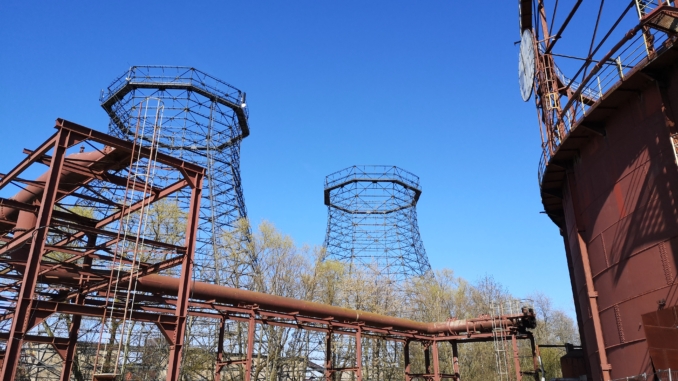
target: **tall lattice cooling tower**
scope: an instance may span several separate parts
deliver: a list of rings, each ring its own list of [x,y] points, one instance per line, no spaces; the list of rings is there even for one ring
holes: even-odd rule
[[[157,66],[133,66],[101,93],[101,105],[110,117],[109,133],[125,139],[141,142],[148,142],[143,136],[151,136],[154,124],[160,124],[159,135],[156,139],[160,152],[197,164],[207,169],[200,211],[200,222],[196,252],[195,279],[238,287],[248,287],[256,262],[246,249],[247,245],[242,242],[233,242],[233,235],[229,233],[236,229],[250,229],[243,222],[247,216],[241,183],[239,164],[241,140],[249,135],[248,116],[245,100],[245,93],[222,81],[193,68]],[[173,235],[171,220],[181,218],[186,212],[186,195],[180,195],[164,202],[165,209],[157,214],[164,219],[158,226],[158,235]],[[170,184],[177,179],[165,178],[155,180]]]
[[[326,251],[326,260],[334,260],[347,264],[349,272],[366,272],[373,275],[378,279],[397,285],[412,277],[423,275],[432,270],[421,239],[417,221],[416,205],[421,193],[418,176],[395,166],[353,166],[326,176],[324,191],[324,202],[328,207],[328,226],[324,244]]]

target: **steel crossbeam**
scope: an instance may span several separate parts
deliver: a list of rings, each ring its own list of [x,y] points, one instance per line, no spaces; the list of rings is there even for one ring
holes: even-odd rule
[[[0,207],[15,218],[22,218],[21,213],[37,215],[34,227],[3,238],[4,244],[0,249],[0,254],[11,254],[2,261],[16,272],[1,274],[4,279],[18,279],[13,283],[4,285],[0,290],[3,300],[15,300],[15,306],[2,319],[12,319],[9,333],[0,335],[7,343],[0,375],[1,380],[15,379],[21,348],[24,341],[52,344],[63,360],[62,380],[69,379],[74,359],[79,327],[83,316],[124,319],[131,317],[127,312],[102,305],[96,305],[96,301],[87,299],[87,295],[110,289],[111,285],[135,282],[141,277],[175,267],[181,266],[180,286],[175,309],[162,313],[135,311],[133,319],[157,323],[169,334],[173,362],[176,366],[168,372],[168,380],[178,380],[178,367],[181,360],[190,288],[201,192],[204,168],[95,131],[58,118],[56,128],[58,132],[34,151],[25,150],[27,157],[0,180],[0,188],[20,179],[19,175],[35,163],[48,165],[49,171],[40,181],[26,182],[31,187],[28,195],[15,199],[0,199]],[[125,231],[125,239],[142,243],[146,246],[174,253],[168,259],[151,263],[132,261],[117,254],[110,256],[98,253],[120,242],[120,233],[106,230],[106,226],[139,211],[160,200],[185,188],[191,188],[191,207],[186,225],[186,246],[181,246],[135,236]],[[107,206],[119,205],[118,211],[98,219],[85,217],[55,209],[58,202],[66,197],[79,197],[78,191],[93,180],[110,183],[118,187],[124,186],[133,191],[145,193],[145,197],[128,206],[104,201]],[[176,171],[183,178],[163,188],[140,186],[119,176],[106,172],[106,167],[118,170],[134,163],[133,157],[150,159]],[[113,161],[86,161],[67,157],[66,152],[70,147],[87,140],[108,146],[107,152],[123,152],[122,159],[130,164]],[[26,334],[29,330],[56,313],[73,315],[68,338],[45,338]],[[112,271],[108,274],[91,267],[94,259],[99,261],[134,265],[129,272]],[[55,289],[67,289],[77,285],[77,290],[68,293],[46,294],[36,289],[37,284],[48,284]],[[73,281],[68,285],[58,285],[56,274],[70,274]],[[58,252],[70,257],[58,261],[42,259],[50,252]],[[49,234],[63,234],[68,238],[47,244]],[[86,236],[90,237],[85,248],[71,245]],[[62,183],[63,173],[73,174],[68,182]],[[97,244],[96,237],[111,238],[102,244]],[[21,200],[40,197],[39,203]],[[97,165],[97,170],[87,167],[86,163]],[[98,202],[96,197],[84,197],[90,201]]]
[[[40,201],[29,198],[22,200],[0,199],[0,207],[13,210],[7,217],[10,225],[19,213],[37,214],[33,228],[2,235],[1,262],[12,270],[0,274],[0,278],[17,280],[0,286],[0,300],[16,304],[0,320],[12,319],[9,332],[0,334],[0,339],[7,342],[0,375],[0,381],[15,379],[23,342],[51,344],[62,360],[61,381],[68,380],[74,366],[80,326],[84,317],[101,319],[102,325],[110,318],[155,324],[170,346],[166,380],[178,381],[186,344],[186,324],[189,316],[211,319],[220,323],[215,379],[219,381],[222,368],[228,365],[244,366],[244,381],[252,381],[254,346],[258,326],[274,326],[326,333],[325,379],[329,381],[342,372],[353,372],[357,381],[363,380],[362,347],[364,339],[373,338],[404,343],[406,381],[417,377],[437,381],[448,378],[459,379],[457,344],[493,340],[492,318],[484,316],[476,319],[426,323],[227,287],[193,280],[193,269],[197,242],[200,206],[205,169],[64,120],[58,119],[56,134],[34,151],[27,151],[28,157],[0,180],[0,188],[18,179],[20,174],[33,163],[49,164],[49,171],[42,184],[31,183],[39,191]],[[95,170],[67,158],[67,150],[75,144],[89,140],[128,154],[121,155],[132,165],[136,154],[164,165],[178,173],[180,180],[159,188],[138,187],[128,182],[126,189],[144,194],[133,202],[102,201],[108,207],[118,205],[118,210],[85,218],[56,208],[61,198],[82,196],[77,192],[93,184],[93,180],[106,182],[113,178],[106,171],[107,166],[118,168],[125,166],[118,162],[97,162]],[[125,231],[124,239],[167,253],[162,259],[142,261],[110,250],[124,238],[110,226],[135,213],[141,213],[154,203],[185,189],[191,189],[182,245],[147,238],[139,233]],[[244,360],[225,361],[223,343],[226,321],[247,322],[247,346]],[[534,326],[534,311],[525,310],[520,314],[496,317],[508,330],[503,334],[515,341],[533,338],[527,329]],[[332,363],[333,334],[355,337],[355,366],[339,367]],[[72,315],[67,337],[51,337],[28,334],[30,330],[56,314]],[[424,374],[411,374],[409,346],[415,341],[425,347],[426,369]],[[440,365],[438,345],[451,342],[454,354],[453,375],[444,374]],[[61,184],[63,172],[78,173],[79,184]],[[157,274],[172,268],[180,269],[176,278]],[[65,257],[45,258],[50,253],[59,253]],[[89,197],[88,201],[97,203],[98,197]],[[112,182],[112,186],[121,186],[119,179]]]

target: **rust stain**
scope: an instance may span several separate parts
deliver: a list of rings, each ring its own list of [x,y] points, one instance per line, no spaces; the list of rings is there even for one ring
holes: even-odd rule
[[[622,323],[621,315],[618,304],[614,306],[614,310],[618,331],[621,344],[622,343],[626,343]]]
[[[611,267],[610,266],[610,262],[608,256],[607,249],[605,243],[604,235],[602,234],[600,235],[603,251],[603,256],[605,261],[606,267],[607,268]]]
[[[617,205],[618,208],[620,212],[620,216],[618,217],[622,218],[627,215],[625,208],[623,196],[619,183],[616,183],[614,187],[614,194]]]
[[[660,257],[667,285],[671,285],[673,282],[673,276],[670,265],[664,242],[660,242],[658,246],[659,246]]]

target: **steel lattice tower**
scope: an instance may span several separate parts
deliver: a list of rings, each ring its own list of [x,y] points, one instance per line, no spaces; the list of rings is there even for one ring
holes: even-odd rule
[[[418,176],[395,166],[353,166],[326,176],[324,192],[324,202],[328,207],[328,223],[325,241],[326,259],[336,260],[348,264],[350,272],[367,270],[378,278],[395,284],[399,284],[411,277],[423,275],[432,270],[421,239],[417,221],[416,205],[421,193]]]
[[[161,123],[161,135],[157,140],[160,152],[197,164],[207,169],[200,211],[201,220],[196,251],[195,277],[201,280],[238,287],[249,287],[248,276],[256,265],[254,258],[241,250],[245,245],[234,245],[228,242],[227,233],[240,225],[247,215],[242,189],[239,165],[241,140],[249,135],[248,116],[245,100],[245,93],[226,83],[196,69],[187,67],[147,66],[133,66],[104,90],[101,95],[101,105],[110,117],[109,133],[132,141],[136,130],[152,129],[155,119]],[[181,207],[182,198],[174,199]],[[168,184],[175,179],[164,179]]]

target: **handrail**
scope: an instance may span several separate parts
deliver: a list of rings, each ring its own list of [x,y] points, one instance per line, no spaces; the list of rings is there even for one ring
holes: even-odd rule
[[[360,165],[346,168],[328,175],[325,180],[325,189],[331,188],[339,184],[353,180],[360,181],[368,181],[375,180],[392,181],[397,180],[402,182],[408,186],[414,188],[419,189],[419,177],[408,171],[395,166],[377,165]]]
[[[191,67],[159,66],[132,66],[131,68],[113,81],[106,89],[101,91],[100,102],[103,104],[107,102],[129,83],[154,85],[156,87],[181,85],[186,86],[192,86],[224,99],[226,101],[239,106],[247,113],[247,109],[244,108],[245,98],[244,92],[227,83],[201,71]]]
[[[540,187],[542,183],[544,174],[549,161],[558,148],[569,135],[572,129],[586,116],[588,111],[602,100],[607,92],[616,87],[617,83],[624,81],[626,75],[640,65],[644,64],[667,48],[668,34],[656,29],[646,29],[645,33],[637,34],[652,19],[659,13],[667,9],[676,10],[664,4],[655,8],[649,13],[643,16],[638,24],[629,30],[615,46],[597,62],[591,71],[581,82],[577,82],[565,76],[556,65],[554,69],[555,73],[564,84],[568,84],[575,91],[571,96],[566,98],[567,102],[558,110],[556,119],[553,126],[546,126],[556,130],[561,130],[555,126],[561,126],[565,134],[551,144],[544,146],[538,170],[538,176]]]

